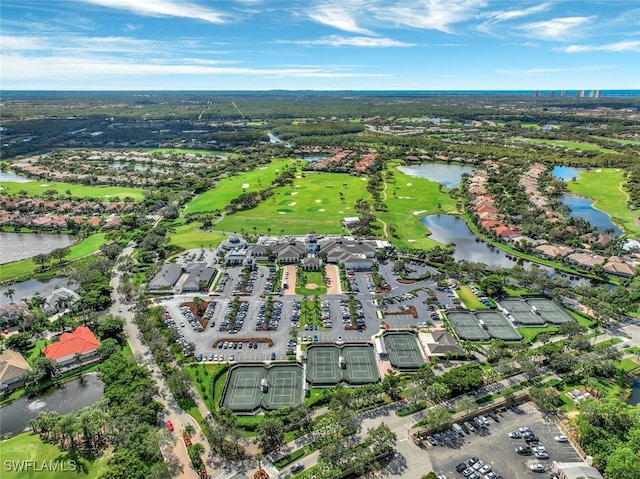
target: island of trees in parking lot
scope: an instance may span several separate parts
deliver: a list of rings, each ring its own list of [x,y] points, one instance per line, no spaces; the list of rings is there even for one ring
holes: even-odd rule
[[[363,411],[404,397],[417,410],[521,372],[539,407],[568,416],[576,409],[580,414],[568,424],[607,478],[634,477],[639,465],[621,460],[640,452],[632,440],[636,406],[619,407],[614,419],[610,400],[623,399],[636,373],[636,347],[619,339],[626,324],[640,314],[640,135],[638,98],[586,98],[343,92],[265,92],[31,93],[9,92],[3,97],[1,171],[15,173],[29,182],[0,181],[0,227],[4,233],[71,233],[77,243],[34,258],[3,264],[0,273],[10,305],[2,317],[5,346],[23,353],[31,367],[26,391],[60,381],[64,375],[41,354],[47,340],[85,323],[103,340],[99,360],[74,372],[100,368],[107,384],[106,404],[68,419],[42,417],[33,429],[44,439],[89,455],[113,451],[105,477],[119,477],[116,470],[132,470],[138,461],[147,465],[139,471],[166,475],[157,443],[148,433],[158,420],[158,405],[141,412],[136,432],[112,428],[135,412],[113,387],[118,376],[140,377],[141,395],[153,396],[152,380],[121,356],[122,339],[104,310],[111,305],[109,275],[116,272],[120,278],[119,295],[136,304],[137,322],[178,403],[194,411],[193,385],[216,419],[200,423],[215,453],[236,457],[249,451],[235,446],[247,431],[258,432],[260,451],[267,453],[315,427],[326,432],[326,443],[319,443],[326,478],[345,465],[338,457],[348,453],[331,442],[339,434],[356,437],[361,427],[344,406],[346,394]],[[464,357],[483,359],[477,367],[443,357],[428,371],[386,376],[362,398],[358,390],[313,391],[304,408],[330,405],[332,418],[350,426],[343,431],[330,430],[324,418],[312,426],[306,410],[272,412],[251,420],[219,411],[219,378],[227,374],[223,365],[199,364],[176,343],[175,331],[162,321],[161,312],[149,308],[148,284],[162,265],[184,251],[213,249],[233,235],[252,245],[260,239],[309,233],[389,241],[391,248],[377,252],[378,261],[392,262],[399,278],[411,278],[411,262],[436,268],[435,281],[458,280],[460,307],[490,308],[500,296],[545,295],[566,306],[575,322],[541,328],[520,327],[521,343],[463,341]],[[434,241],[420,219],[434,214],[462,217],[478,240],[503,251],[515,264],[513,268],[455,259],[455,246]],[[43,297],[14,298],[14,282],[54,276],[71,278],[78,297],[59,302],[52,323]],[[405,173],[406,168],[425,163],[471,167],[453,188]],[[612,220],[609,227],[599,228],[569,211],[562,199],[567,193],[588,198]],[[393,442],[386,431],[376,431],[382,437],[363,443],[374,456]],[[594,398],[580,406],[565,395],[578,387]],[[560,379],[542,386],[538,366],[549,366]],[[451,411],[436,409],[432,417],[439,428],[451,421]],[[576,168],[576,176],[563,181],[553,174],[556,166]],[[625,421],[624,433],[612,434],[611,421]],[[263,261],[277,265],[277,251],[266,251]],[[476,284],[489,297],[486,304],[473,295]],[[120,256],[125,245],[135,245],[132,255]],[[390,295],[380,285],[379,299]],[[371,281],[382,282],[374,269]],[[414,327],[430,330],[432,323]]]

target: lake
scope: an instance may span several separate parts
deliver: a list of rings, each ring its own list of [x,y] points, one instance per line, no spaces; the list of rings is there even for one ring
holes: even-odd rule
[[[11,262],[33,257],[39,254],[44,254],[49,253],[55,249],[71,246],[76,240],[75,236],[63,234],[47,234],[25,233],[10,233],[0,232],[0,264],[5,264]]]
[[[458,186],[463,174],[470,174],[474,171],[474,167],[455,164],[432,162],[408,166],[399,166],[398,170],[409,176],[425,178],[443,185],[448,188],[454,188]]]
[[[302,159],[308,162],[313,162],[322,161],[327,159],[330,157],[326,156],[313,155],[311,156],[302,157],[304,158]]]
[[[469,261],[487,264],[487,265],[501,267],[512,267],[519,262],[509,258],[505,252],[498,248],[491,246],[476,236],[470,229],[464,220],[459,217],[450,215],[428,215],[419,220],[431,233],[430,238],[444,244],[453,243],[456,245],[454,253],[454,257],[457,261],[463,259]]]
[[[614,230],[614,234],[618,235],[622,235],[622,230],[615,225],[607,214],[593,207],[593,202],[591,199],[569,194],[564,194],[560,196],[560,201],[571,209],[570,216],[576,218],[580,218],[587,221],[599,231],[602,232],[605,230],[610,228]]]
[[[68,278],[60,277],[55,277],[47,280],[32,279],[12,284],[8,286],[0,288],[0,305],[5,305],[10,303],[10,299],[3,294],[10,289],[14,290],[13,297],[14,303],[24,298],[29,299],[37,293],[46,298],[49,295],[56,289],[62,287],[69,287],[70,282]]]
[[[574,179],[577,179],[580,174],[586,170],[585,168],[581,168],[564,166],[554,166],[552,171],[552,175],[557,178],[561,179],[564,181],[570,181]]]
[[[27,178],[16,174],[12,172],[4,171],[0,171],[0,182],[4,182],[25,183],[33,181]]]
[[[421,223],[431,231],[430,238],[444,244],[455,243],[454,258],[458,260],[465,260],[485,264],[491,266],[509,268],[519,264],[528,269],[535,264],[542,270],[546,270],[551,278],[559,275],[567,278],[570,285],[594,285],[587,279],[576,276],[570,276],[553,268],[510,256],[502,250],[487,243],[474,234],[464,220],[459,217],[450,215],[429,215],[420,219]]]
[[[82,382],[78,379],[62,384],[60,388],[54,387],[35,397],[28,399],[24,396],[7,405],[0,408],[0,434],[13,433],[20,433],[27,427],[30,420],[36,418],[41,411],[55,411],[61,414],[73,412],[96,403],[104,397],[104,384],[98,377],[97,373],[85,374]]]

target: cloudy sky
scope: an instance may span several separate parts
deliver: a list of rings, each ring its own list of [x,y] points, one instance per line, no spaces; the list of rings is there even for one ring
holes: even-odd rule
[[[0,4],[0,89],[114,90],[143,89],[251,90],[284,89],[371,90],[640,89],[640,0],[211,0],[2,0]]]

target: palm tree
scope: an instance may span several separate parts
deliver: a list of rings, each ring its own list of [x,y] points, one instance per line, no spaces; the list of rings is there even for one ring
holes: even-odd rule
[[[193,443],[191,447],[191,449],[193,456],[200,458],[205,452],[205,448],[203,444],[199,443]]]
[[[13,295],[15,294],[15,290],[11,288],[9,288],[4,292],[4,296],[10,299],[10,302],[13,303]]]
[[[189,437],[192,437],[195,433],[195,429],[193,425],[189,424],[187,424],[184,429],[184,433]]]

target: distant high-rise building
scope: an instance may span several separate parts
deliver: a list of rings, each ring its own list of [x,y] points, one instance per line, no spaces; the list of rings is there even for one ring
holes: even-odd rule
[[[584,98],[585,94],[585,91],[583,90],[578,90],[577,92],[577,96],[580,98]]]
[[[567,96],[567,92],[566,90],[562,90],[561,93],[561,97],[565,97]]]

